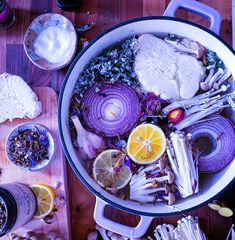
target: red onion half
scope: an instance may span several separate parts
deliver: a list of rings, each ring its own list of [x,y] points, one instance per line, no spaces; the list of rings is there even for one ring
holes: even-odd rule
[[[185,129],[185,133],[192,133],[192,138],[193,146],[199,150],[199,171],[207,173],[221,170],[232,161],[235,157],[235,130],[233,124],[226,118],[218,114],[212,114],[198,123],[191,126]]]
[[[97,91],[95,84],[87,90],[84,95],[83,99],[82,116],[85,123],[89,127],[97,132],[102,132],[108,137],[114,137],[119,135],[123,135],[132,129],[137,122],[140,116],[140,110],[141,112],[140,103],[138,97],[132,88],[127,85],[122,83],[118,83],[110,84],[105,83],[99,87],[99,91]]]

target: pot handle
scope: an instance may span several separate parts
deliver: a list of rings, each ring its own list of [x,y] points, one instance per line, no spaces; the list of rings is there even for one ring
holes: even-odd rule
[[[166,16],[175,17],[175,13],[177,9],[182,8],[186,9],[190,11],[206,18],[211,22],[210,30],[214,32],[219,35],[220,31],[221,23],[221,17],[218,11],[211,7],[207,5],[197,1],[193,0],[171,0],[163,15]]]
[[[94,220],[95,220],[97,224],[106,229],[131,239],[136,238],[138,238],[144,235],[151,223],[153,219],[152,217],[140,216],[140,221],[137,226],[133,227],[128,226],[121,224],[109,219],[104,216],[104,211],[107,204],[102,200],[98,198],[96,198],[96,202],[94,212]]]

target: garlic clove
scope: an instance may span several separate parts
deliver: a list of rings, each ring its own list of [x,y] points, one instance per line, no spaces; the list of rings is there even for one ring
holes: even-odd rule
[[[93,133],[89,132],[87,132],[87,138],[88,140],[92,145],[95,150],[104,150],[105,148],[105,144],[102,138]]]
[[[98,232],[96,231],[92,231],[94,232],[90,232],[87,237],[87,240],[97,240],[98,236]]]
[[[93,133],[90,132],[85,129],[82,125],[78,117],[78,116],[75,115],[71,117],[71,119],[75,127],[77,134],[77,143],[79,150],[80,151],[84,154],[90,159],[92,159],[96,157],[97,155],[97,151],[101,151],[105,149],[105,144],[102,138]]]

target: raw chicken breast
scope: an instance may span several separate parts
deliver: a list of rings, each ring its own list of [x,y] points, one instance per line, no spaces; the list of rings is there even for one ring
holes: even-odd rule
[[[197,59],[191,56],[183,54],[178,52],[170,45],[161,39],[150,34],[143,34],[138,38],[138,42],[136,45],[136,54],[134,66],[134,69],[140,81],[144,88],[148,91],[153,91],[155,94],[159,95],[164,99],[172,100],[187,99],[193,97],[199,89],[199,83],[201,78],[202,70],[200,65]]]
[[[11,120],[15,118],[23,118],[28,117],[32,119],[36,117],[41,113],[42,109],[42,105],[35,93],[31,89],[27,84],[20,76],[13,75],[6,73],[0,74],[0,123],[1,123],[7,120]]]

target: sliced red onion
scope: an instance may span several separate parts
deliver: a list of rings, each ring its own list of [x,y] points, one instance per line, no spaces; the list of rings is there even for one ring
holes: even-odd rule
[[[122,83],[118,83],[110,84],[105,83],[101,86],[100,86],[98,92],[95,85],[88,89],[85,94],[83,98],[83,102],[82,115],[84,121],[86,125],[97,132],[102,132],[108,137],[113,137],[123,135],[132,129],[137,122],[140,116],[140,103],[138,97],[132,88],[127,85]]]
[[[234,159],[235,155],[235,130],[233,124],[226,118],[218,114],[213,114],[199,122],[185,129],[185,132],[192,134],[192,141],[195,148],[199,150],[199,171],[207,173],[222,170],[226,166]]]

